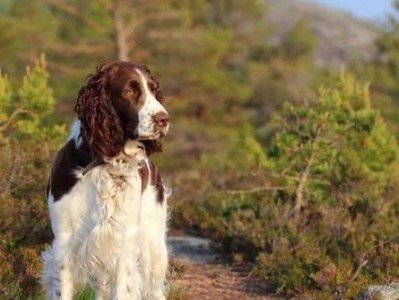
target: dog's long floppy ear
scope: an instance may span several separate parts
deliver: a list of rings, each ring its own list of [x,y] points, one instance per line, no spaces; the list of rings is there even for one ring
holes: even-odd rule
[[[93,154],[103,157],[112,157],[116,155],[123,149],[124,141],[124,135],[121,122],[112,104],[109,85],[112,74],[112,67],[103,66],[98,68],[96,73],[92,74],[87,77],[86,84],[80,89],[75,107],[75,112],[78,118],[81,122],[81,134],[83,141],[88,147]]]

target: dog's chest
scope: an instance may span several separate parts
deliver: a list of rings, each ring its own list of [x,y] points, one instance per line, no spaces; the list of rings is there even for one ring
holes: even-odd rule
[[[116,266],[120,255],[120,251],[124,248],[126,243],[133,243],[136,236],[140,220],[140,213],[142,206],[141,179],[137,168],[130,168],[123,171],[106,165],[94,170],[91,175],[91,184],[93,189],[92,196],[87,212],[88,216],[80,227],[81,236],[76,250],[81,263],[89,273],[96,272],[107,271],[112,273]]]

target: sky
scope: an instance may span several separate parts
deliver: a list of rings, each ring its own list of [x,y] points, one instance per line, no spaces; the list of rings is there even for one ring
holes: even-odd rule
[[[386,14],[393,11],[393,0],[312,0],[315,2],[328,6],[344,10],[350,13],[355,16],[365,19],[373,20],[378,22],[383,21]]]

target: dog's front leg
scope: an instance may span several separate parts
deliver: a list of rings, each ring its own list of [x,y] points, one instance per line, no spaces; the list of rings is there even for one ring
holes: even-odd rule
[[[141,205],[141,198],[139,193],[126,201],[121,209],[122,215],[117,219],[121,220],[124,225],[123,235],[123,239],[119,253],[118,265],[116,273],[113,291],[113,300],[141,300],[142,279],[139,268],[139,254],[140,256],[139,246],[141,242],[138,235],[138,229]]]
[[[138,264],[138,249],[134,247],[125,247],[121,258],[119,262],[119,265],[117,277],[114,288],[113,299],[116,300],[142,300],[141,295],[142,279],[140,275]]]
[[[74,284],[73,271],[73,265],[68,252],[67,242],[69,244],[69,238],[64,235],[61,235],[54,240],[52,247],[43,254],[44,264],[43,281],[46,291],[46,300],[72,300]]]

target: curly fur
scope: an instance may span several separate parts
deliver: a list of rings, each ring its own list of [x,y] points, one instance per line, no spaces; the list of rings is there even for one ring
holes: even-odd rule
[[[93,154],[103,157],[112,157],[118,154],[123,148],[125,138],[121,122],[111,102],[111,96],[109,88],[112,65],[110,66],[102,66],[98,68],[96,73],[89,75],[85,85],[80,89],[75,107],[75,112],[78,118],[81,122],[81,136]]]
[[[112,157],[118,154],[122,149],[127,139],[133,137],[128,137],[124,131],[119,117],[112,104],[112,96],[111,87],[113,74],[119,69],[127,69],[126,63],[114,62],[113,63],[105,64],[98,67],[95,73],[91,74],[87,77],[85,85],[80,88],[74,110],[78,118],[81,122],[81,135],[83,140],[93,154],[102,157]],[[143,70],[154,83],[154,94],[156,99],[161,103],[163,103],[164,98],[158,81],[145,65],[133,65],[136,67]],[[162,138],[155,140],[150,140],[142,141],[145,145],[147,156],[162,151]]]

